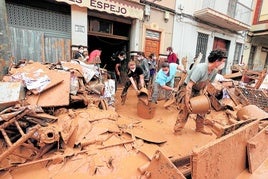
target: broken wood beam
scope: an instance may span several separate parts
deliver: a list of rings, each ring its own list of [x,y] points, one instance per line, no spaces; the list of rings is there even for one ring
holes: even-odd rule
[[[105,146],[100,147],[97,149],[102,149],[112,147],[121,145],[131,143],[135,141],[136,140],[130,139],[132,140],[125,141],[118,143]]]
[[[21,145],[33,135],[36,131],[37,130],[42,126],[39,125],[37,125],[31,128],[30,129],[28,133],[23,136],[17,141],[13,144],[6,150],[0,155],[0,161],[1,161],[7,157],[9,155],[17,148]]]
[[[185,177],[171,161],[171,160],[166,157],[160,150],[157,150],[154,155],[148,167],[145,168],[146,171],[144,172],[143,176],[145,176],[147,178],[171,178],[182,179],[186,179]]]
[[[250,139],[248,140],[247,145],[247,151],[249,166],[249,172],[252,173],[263,163],[268,156],[268,147],[267,149],[268,143],[268,135],[267,130],[268,132],[268,127],[265,128],[260,131],[260,132]]]
[[[27,114],[27,113],[31,110],[27,109],[25,111],[18,115],[14,117],[8,121],[4,123],[0,126],[0,130],[3,129],[4,129],[10,125],[11,124],[15,122],[13,121],[16,121],[20,119]]]

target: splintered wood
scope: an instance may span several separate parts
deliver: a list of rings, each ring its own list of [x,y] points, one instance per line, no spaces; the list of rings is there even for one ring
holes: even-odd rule
[[[268,155],[268,127],[266,127],[255,136],[249,140],[247,146],[247,150],[249,165],[249,169],[250,173],[252,173],[267,159]]]
[[[242,171],[246,169],[246,151],[247,141],[258,133],[259,121],[255,121],[235,131],[204,146],[200,148],[194,149],[191,160],[192,168],[192,179],[215,178],[236,178]]]
[[[150,164],[146,164],[146,167],[142,170],[144,170],[144,175],[143,173],[144,178],[157,178],[174,179],[172,178],[181,179],[185,179],[185,177],[176,167],[161,151],[157,150]]]

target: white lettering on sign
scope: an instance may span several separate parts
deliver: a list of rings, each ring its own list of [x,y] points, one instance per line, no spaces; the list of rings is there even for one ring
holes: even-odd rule
[[[122,15],[122,16],[135,18],[142,19],[143,17],[143,8],[141,7],[129,5],[122,0],[122,3],[119,2],[115,0],[57,0],[55,1],[61,2],[65,2],[69,4],[81,6],[79,7],[86,7],[93,10],[96,10],[109,13],[111,14]]]
[[[127,9],[123,7],[119,6],[121,5],[116,5],[101,1],[95,0],[90,0],[90,6],[96,8],[101,9],[105,11],[110,11],[116,13],[127,14]]]
[[[84,1],[82,0],[69,0],[70,2],[77,3],[82,3]]]

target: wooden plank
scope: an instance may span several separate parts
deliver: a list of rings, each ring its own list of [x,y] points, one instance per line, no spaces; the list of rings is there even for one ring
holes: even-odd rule
[[[257,120],[225,136],[215,140],[206,145],[199,148],[194,149],[191,157],[192,173],[192,179],[215,178],[236,178],[242,171],[246,169],[246,151],[247,141],[258,133],[259,120]]]
[[[159,146],[155,144],[151,144],[143,143],[142,146],[134,147],[138,149],[137,150],[143,154],[150,160],[152,160],[154,156],[156,151],[159,150]]]
[[[263,163],[268,156],[268,135],[267,130],[268,132],[268,126],[262,130],[256,135],[248,141],[247,146],[247,150],[249,166],[249,172],[252,173]]]
[[[160,150],[157,150],[152,160],[149,165],[144,174],[146,178],[155,178],[172,179],[176,178],[177,179],[186,179],[185,177],[176,167]]]
[[[70,73],[68,72],[59,71],[55,77],[61,79],[65,80],[64,81],[57,85],[43,92],[38,95],[33,95],[27,96],[27,102],[32,105],[37,105],[42,107],[46,107],[63,106],[69,105],[69,101],[70,85]]]
[[[44,88],[40,93],[39,91],[35,89],[31,90],[33,94],[37,95],[38,94],[43,92],[55,86],[64,81],[64,79],[60,78],[57,77],[57,76],[59,72],[51,70],[47,70],[46,73],[48,76],[50,80],[50,83],[46,86]]]
[[[230,79],[240,77],[242,77],[242,73],[240,72],[235,72],[237,73],[233,73],[224,75],[225,80],[226,79]]]
[[[136,127],[132,129],[127,129],[126,132],[132,135],[132,134],[137,137],[146,141],[158,144],[166,142],[167,140],[162,134],[155,130],[143,127],[137,128]]]

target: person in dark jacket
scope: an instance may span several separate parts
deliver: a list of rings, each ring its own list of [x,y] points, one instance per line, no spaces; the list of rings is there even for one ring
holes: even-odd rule
[[[127,92],[130,86],[132,85],[135,90],[138,96],[139,92],[139,89],[145,86],[143,71],[141,67],[135,64],[137,63],[133,60],[131,60],[128,64],[128,79],[125,84],[124,88],[121,94],[121,103],[124,104],[126,99]]]

